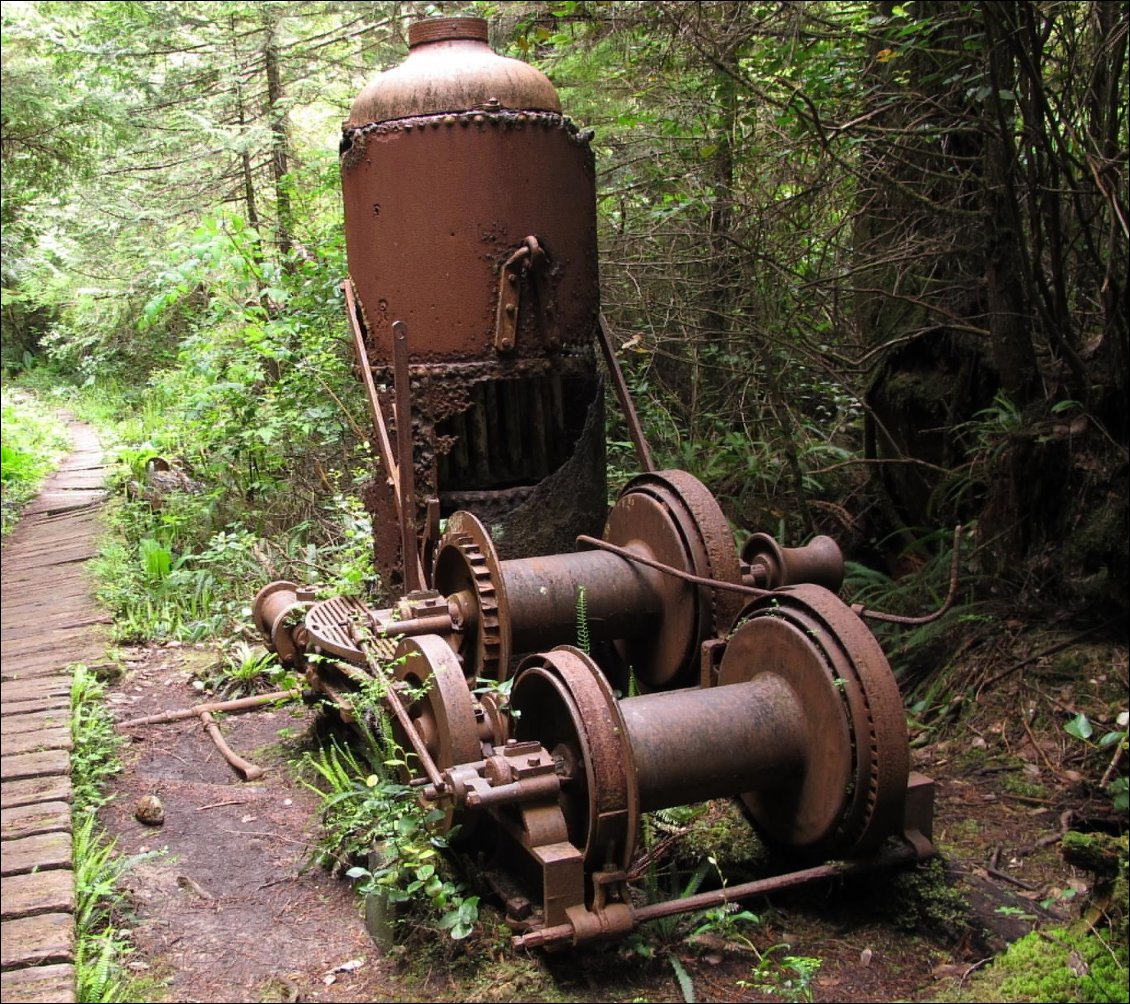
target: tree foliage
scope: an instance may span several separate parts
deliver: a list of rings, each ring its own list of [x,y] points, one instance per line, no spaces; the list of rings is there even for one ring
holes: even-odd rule
[[[231,499],[257,500],[282,523],[290,504],[309,515],[318,492],[348,484],[360,411],[335,289],[344,271],[335,149],[338,122],[374,69],[400,61],[407,21],[420,14],[477,12],[491,17],[493,44],[547,70],[571,116],[596,129],[603,302],[661,462],[690,469],[718,491],[738,527],[799,536],[829,530],[859,553],[913,551],[957,519],[977,527],[976,565],[1032,601],[1126,601],[1127,319],[1127,13],[1125,5],[1081,2],[735,2],[299,2],[4,4],[4,365],[17,367],[45,350],[88,380],[121,374],[165,411],[164,440]]]

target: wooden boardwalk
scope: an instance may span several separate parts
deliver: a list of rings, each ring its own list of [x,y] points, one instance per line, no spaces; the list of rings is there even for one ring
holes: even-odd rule
[[[2,963],[0,998],[5,1002],[75,1002],[75,886],[72,864],[70,753],[70,663],[102,661],[105,647],[104,625],[109,619],[95,606],[84,564],[96,551],[105,470],[97,436],[89,426],[73,425],[73,451],[44,486],[2,548],[0,586],[0,858],[2,873],[0,892]]]

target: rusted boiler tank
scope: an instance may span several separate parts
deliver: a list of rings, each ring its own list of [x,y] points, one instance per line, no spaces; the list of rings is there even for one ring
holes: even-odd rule
[[[400,422],[382,385],[411,400],[414,490],[411,510],[424,553],[437,539],[437,520],[464,508],[483,518],[506,558],[567,549],[577,534],[599,532],[605,511],[602,387],[593,350],[599,314],[593,157],[588,137],[563,116],[555,88],[542,73],[526,63],[496,55],[487,44],[487,23],[475,17],[420,21],[410,27],[408,59],[378,77],[357,97],[343,129],[341,160],[349,273],[347,302],[386,423]],[[377,562],[390,586],[400,584],[401,542],[390,515],[398,507],[394,457],[366,493],[374,519]],[[406,338],[405,388],[397,383],[395,321]]]

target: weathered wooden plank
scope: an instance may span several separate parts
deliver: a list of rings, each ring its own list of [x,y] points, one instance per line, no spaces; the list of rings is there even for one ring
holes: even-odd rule
[[[71,686],[70,673],[61,676],[34,680],[7,680],[0,682],[0,702],[7,704],[21,703],[49,697],[65,696],[69,699]]]
[[[20,734],[64,727],[69,729],[70,712],[69,708],[61,705],[49,710],[36,709],[31,713],[20,713],[16,711],[9,711],[9,705],[0,705],[0,712],[3,716],[3,736]]]
[[[59,646],[65,646],[89,637],[91,629],[84,627],[63,627],[33,638],[23,639],[5,639],[3,645],[3,653],[5,661],[31,654],[35,654]]]
[[[0,913],[5,920],[47,913],[73,913],[75,908],[75,885],[73,873],[68,869],[10,876],[6,877],[0,890]]]
[[[58,800],[18,806],[0,808],[0,837],[6,840],[48,832],[72,832],[71,806],[66,802]]]
[[[90,602],[90,584],[81,577],[53,567],[49,576],[45,578],[42,568],[37,569],[38,574],[23,573],[9,577],[6,572],[3,585],[4,607],[5,612],[12,608],[20,610],[54,598],[65,599],[83,598]]]
[[[49,584],[44,583],[34,587],[25,586],[17,597],[11,599],[5,603],[3,621],[7,623],[21,623],[37,616],[49,615],[54,612],[62,612],[96,607],[90,596],[90,590],[67,593],[55,591]]]
[[[70,868],[72,861],[72,840],[70,832],[50,832],[3,841],[0,856],[0,875],[5,877],[33,872],[42,872],[55,868]]]
[[[50,713],[61,714],[61,721],[69,719],[70,701],[68,694],[39,695],[31,701],[9,702],[6,697],[0,698],[0,714],[3,718],[3,728],[5,732],[10,728],[16,731],[21,731],[23,719],[33,718],[38,714]]]
[[[33,637],[46,628],[51,629],[63,626],[91,626],[99,624],[108,624],[112,622],[111,615],[102,613],[91,613],[83,616],[75,615],[68,615],[52,616],[41,619],[38,623],[25,626],[13,626],[9,631],[4,631],[4,638],[12,637],[19,638]],[[17,678],[11,675],[7,678]]]
[[[0,757],[0,780],[5,782],[29,778],[63,774],[69,774],[70,765],[69,754],[64,750],[51,750],[43,752],[20,754]]]
[[[6,727],[0,739],[0,754],[4,757],[23,754],[56,750],[69,750],[73,747],[69,726],[57,726],[42,729],[37,732],[10,732]]]
[[[68,666],[75,660],[68,657],[82,644],[80,638],[76,637],[51,646],[43,646],[39,651],[27,652],[18,655],[5,652],[3,663],[3,675],[0,679],[2,683],[13,682],[33,676],[40,677],[49,677],[52,671],[69,676],[66,672]]]
[[[85,647],[74,643],[66,649],[55,653],[54,659],[46,655],[39,657],[26,656],[22,659],[6,661],[2,679],[6,682],[25,680],[49,678],[56,676],[70,677],[67,667],[75,662],[80,661],[78,657],[83,654]]]
[[[38,570],[56,569],[66,566],[77,566],[97,553],[97,547],[93,541],[85,537],[76,540],[69,537],[60,539],[47,538],[9,552],[5,557],[3,563],[5,575],[12,574],[26,575]]]
[[[72,787],[69,775],[58,774],[2,782],[0,786],[0,810],[20,806],[55,801],[69,801],[72,797]]]
[[[77,996],[74,966],[67,964],[35,966],[7,971],[0,975],[0,998],[12,1004],[74,1004]]]
[[[0,964],[6,969],[55,963],[73,963],[75,935],[73,914],[67,913],[53,913],[36,917],[5,920],[0,925]]]
[[[93,548],[105,530],[100,520],[99,510],[95,508],[88,512],[72,513],[50,517],[42,515],[32,517],[13,531],[4,550],[3,561],[6,565],[11,559],[39,552],[47,553],[62,552],[70,549]]]
[[[79,489],[69,490],[52,489],[44,491],[24,509],[26,515],[65,513],[88,508],[102,502],[106,497],[106,492],[102,490]]]

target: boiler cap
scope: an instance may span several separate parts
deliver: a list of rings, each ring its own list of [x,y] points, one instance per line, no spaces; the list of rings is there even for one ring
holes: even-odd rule
[[[403,63],[379,75],[354,101],[345,129],[404,118],[467,111],[482,108],[500,108],[561,113],[561,107],[555,88],[544,74],[525,62],[496,54],[488,45],[487,22],[479,17],[429,18],[409,26],[409,55]]]

